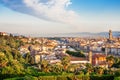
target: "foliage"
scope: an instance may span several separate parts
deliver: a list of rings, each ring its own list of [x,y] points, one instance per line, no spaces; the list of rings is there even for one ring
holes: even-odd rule
[[[39,63],[41,67],[41,69],[40,70],[44,72],[49,72],[50,71],[50,67],[47,60],[43,60]]]
[[[76,52],[67,50],[66,53],[72,56],[81,57],[85,57],[85,56],[83,52],[84,51],[78,51]]]
[[[120,80],[120,77],[115,77],[114,80]]]
[[[110,75],[104,75],[100,76],[96,75],[97,76],[90,76],[90,80],[114,80],[114,76]]]
[[[114,75],[118,77],[119,75],[120,77],[120,70],[116,70],[118,71],[115,71]]]
[[[110,55],[111,56],[107,56],[106,60],[107,60],[109,68],[110,66],[111,68],[114,63],[116,61],[114,60],[114,56]]]
[[[70,57],[68,56],[64,56],[61,61],[65,71],[66,71],[66,70],[70,64]]]
[[[63,69],[63,66],[60,64],[53,64],[51,67],[51,72],[60,73],[62,73]]]
[[[102,67],[95,67],[94,69],[96,73],[96,74],[101,75],[103,74],[104,70]]]
[[[6,66],[6,65],[8,61],[8,59],[7,59],[5,54],[2,52],[0,52],[0,67],[2,67]]]
[[[51,76],[42,76],[34,77],[36,76],[31,76],[27,75],[29,76],[19,77],[18,77],[6,79],[4,80],[119,80],[120,78],[120,77],[115,77],[115,78],[112,76],[107,75],[99,76],[89,76],[83,75],[85,76],[77,75],[69,75],[71,76],[67,75],[63,75],[53,76],[55,75]]]
[[[120,57],[115,57],[114,60],[115,60],[113,65],[112,66],[112,67],[119,68],[120,68]]]

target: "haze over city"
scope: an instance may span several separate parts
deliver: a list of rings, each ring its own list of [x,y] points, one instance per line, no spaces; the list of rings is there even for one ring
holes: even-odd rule
[[[114,30],[112,31],[116,31],[120,30],[120,15],[119,17],[120,11],[120,1],[118,0],[0,0],[0,30],[4,32],[14,33],[29,34],[34,34],[39,33],[43,34],[56,33],[62,33],[81,32],[100,32],[107,31],[110,29]]]

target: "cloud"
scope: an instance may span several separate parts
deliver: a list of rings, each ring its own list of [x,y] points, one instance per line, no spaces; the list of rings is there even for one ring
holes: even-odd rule
[[[68,7],[71,3],[72,4],[71,0],[1,0],[0,2],[4,4],[7,7],[13,10],[23,13],[31,15],[45,20],[60,22],[70,24],[74,25],[77,20],[79,16],[72,10],[69,10]]]

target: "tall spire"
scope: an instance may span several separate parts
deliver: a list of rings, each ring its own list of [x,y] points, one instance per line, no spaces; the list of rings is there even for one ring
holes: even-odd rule
[[[112,34],[112,30],[109,30],[109,40],[112,40],[113,38]]]
[[[89,51],[88,56],[89,54],[89,61],[92,65],[92,51]]]

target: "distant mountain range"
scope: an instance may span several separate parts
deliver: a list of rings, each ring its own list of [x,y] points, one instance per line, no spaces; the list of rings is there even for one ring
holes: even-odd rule
[[[28,34],[30,35],[26,34],[22,34],[22,35],[36,37],[109,37],[109,33],[107,32],[94,33],[86,32],[79,32],[75,33],[65,33],[51,34]],[[120,31],[113,31],[112,33],[114,37],[120,37]],[[16,35],[20,35],[18,34],[13,34]]]
[[[113,37],[120,37],[120,31],[113,31],[112,33]],[[98,33],[98,35],[105,37],[109,37],[109,33],[107,32],[100,32],[102,33]]]
[[[109,37],[109,33],[107,32],[94,33],[86,32],[80,32],[76,33],[66,33],[58,34],[54,34],[55,37]],[[116,31],[112,32],[113,36],[116,37],[120,37],[120,31]]]

